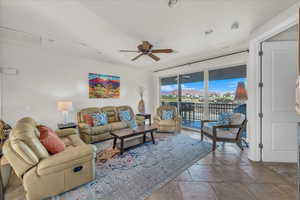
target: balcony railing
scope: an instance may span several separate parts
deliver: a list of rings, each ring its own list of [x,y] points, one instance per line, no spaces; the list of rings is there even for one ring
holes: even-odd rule
[[[181,102],[180,105],[180,113],[182,117],[183,120],[190,121],[212,120],[216,120],[218,119],[220,114],[226,112],[232,112],[234,108],[235,108],[239,105],[238,104],[220,103],[209,103],[208,106],[208,113],[206,117],[205,114],[205,104],[203,103],[199,103]],[[178,106],[177,102],[170,102],[166,104],[169,104],[177,107]]]

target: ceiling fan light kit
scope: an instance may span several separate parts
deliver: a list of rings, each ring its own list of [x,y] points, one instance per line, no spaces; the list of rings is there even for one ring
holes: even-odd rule
[[[159,61],[160,59],[159,57],[154,54],[161,53],[170,53],[175,52],[171,49],[153,49],[152,50],[153,46],[150,42],[146,41],[143,41],[142,44],[138,45],[137,48],[139,50],[120,50],[120,52],[133,52],[140,53],[140,54],[133,58],[132,57],[132,61],[134,61],[138,59],[139,58],[144,55],[148,55],[151,58],[156,61]]]

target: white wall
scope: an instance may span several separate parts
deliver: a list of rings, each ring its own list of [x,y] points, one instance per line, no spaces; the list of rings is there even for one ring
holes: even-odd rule
[[[134,69],[120,65],[119,66],[106,63],[91,59],[77,57],[73,55],[67,55],[53,49],[46,49],[40,46],[28,45],[23,45],[8,43],[0,43],[0,61],[1,66],[15,68],[19,71],[17,75],[4,75],[4,103],[3,116],[5,120],[12,124],[22,117],[27,116],[31,116],[39,122],[48,125],[54,129],[57,123],[62,121],[62,116],[57,110],[56,102],[60,100],[71,100],[75,109],[71,116],[75,121],[75,113],[80,109],[91,106],[124,105],[130,105],[136,113],[139,99],[138,90],[139,85],[145,87],[145,93],[146,111],[151,112],[153,108],[151,99],[153,95],[152,86],[153,79],[151,73]],[[121,77],[121,97],[117,99],[89,99],[88,94],[88,72],[113,75],[117,75]]]
[[[3,76],[2,71],[3,70],[0,65],[0,119],[2,119],[2,91],[3,93],[2,88],[2,74]]]
[[[299,34],[298,29],[298,25],[294,26],[282,32],[267,40],[268,42],[275,41],[298,41]]]

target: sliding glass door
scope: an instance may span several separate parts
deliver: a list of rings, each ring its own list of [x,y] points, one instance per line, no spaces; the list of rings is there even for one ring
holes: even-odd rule
[[[178,78],[177,76],[173,76],[171,77],[161,78],[160,87],[160,103],[163,105],[168,105],[166,104],[172,105],[177,107],[178,101]]]
[[[178,92],[179,92],[178,96],[180,112],[182,119],[182,125],[187,127],[194,128],[200,128],[200,124],[201,124],[200,120],[205,118],[204,117],[204,103],[205,99],[204,82],[204,72],[195,72],[197,73],[184,74],[179,76],[179,87]]]
[[[239,105],[235,100],[235,92],[239,82],[246,83],[246,66],[238,66],[234,67],[212,70],[208,71],[209,76],[208,89],[208,119],[211,120],[218,120],[220,113],[228,112],[232,112],[234,108],[235,108]]]
[[[199,72],[184,74],[180,74],[176,76],[161,78],[160,87],[160,101],[162,105],[169,104],[177,107],[182,119],[182,125],[186,127],[200,129],[201,127],[201,120],[217,120],[220,114],[224,112],[231,112],[239,105],[235,98],[235,92],[239,83],[246,83],[246,65],[233,67],[220,69]]]

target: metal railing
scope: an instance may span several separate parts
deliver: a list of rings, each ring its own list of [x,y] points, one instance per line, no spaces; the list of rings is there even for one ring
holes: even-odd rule
[[[239,105],[238,104],[220,103],[209,103],[208,106],[208,113],[206,118],[205,113],[205,105],[206,104],[202,103],[201,103],[179,102],[180,108],[180,113],[183,120],[193,121],[208,120],[216,120],[218,119],[220,114],[226,112],[232,112],[234,108],[235,108]],[[178,107],[178,103],[176,102],[170,102],[166,103],[161,103],[163,104],[167,104],[172,105]]]

